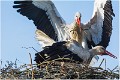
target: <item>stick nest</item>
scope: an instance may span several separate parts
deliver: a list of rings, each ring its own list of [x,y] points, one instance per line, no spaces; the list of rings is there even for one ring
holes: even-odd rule
[[[104,70],[103,68],[99,67],[88,67],[88,65],[77,63],[76,63],[72,61],[66,62],[54,60],[51,61],[45,61],[40,64],[26,64],[22,65],[19,67],[15,67],[16,64],[12,62],[9,62],[5,67],[1,69],[0,78],[3,79],[41,79],[39,78],[46,79],[119,79],[119,72],[120,71],[116,70],[118,72],[115,72],[115,70]]]

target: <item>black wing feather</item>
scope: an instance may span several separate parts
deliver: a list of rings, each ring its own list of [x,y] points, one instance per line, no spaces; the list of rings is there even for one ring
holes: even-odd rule
[[[33,4],[32,5],[32,1],[14,1],[15,6],[14,4],[13,8],[17,8],[18,9],[17,12],[18,12],[24,16],[26,16],[29,20],[33,20],[33,21],[35,25],[36,26],[38,27],[36,28],[42,31],[51,38],[56,41],[57,41],[57,34],[56,34],[52,25],[49,18],[48,19],[48,14],[47,16],[46,11],[41,9],[37,7]]]
[[[69,61],[64,59],[64,58],[68,58],[72,60],[73,61],[79,62],[83,62],[83,58],[82,60],[78,55],[73,53],[67,49],[67,47],[63,44],[67,43],[64,41],[63,42],[59,42],[55,43],[51,46],[44,47],[46,48],[42,51],[35,54],[35,60],[33,61],[37,61],[35,62],[39,64],[45,61],[51,61],[59,58],[63,58],[62,61],[67,62]],[[48,57],[45,56],[46,53]]]
[[[97,45],[100,45],[104,47],[105,48],[109,45],[110,39],[112,32],[112,24],[113,16],[115,16],[115,14],[113,12],[112,5],[111,1],[107,1],[104,7],[104,15],[103,28],[102,37],[102,41]]]

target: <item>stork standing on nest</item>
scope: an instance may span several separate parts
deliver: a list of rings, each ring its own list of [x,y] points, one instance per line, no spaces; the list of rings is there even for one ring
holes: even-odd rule
[[[18,12],[24,16],[28,17],[29,20],[33,20],[34,23],[38,30],[36,32],[37,38],[40,43],[43,43],[43,47],[46,46],[50,46],[54,43],[61,41],[74,40],[76,41],[86,50],[90,49],[95,46],[103,46],[105,49],[108,45],[110,40],[110,38],[112,31],[112,21],[113,17],[111,16],[115,16],[113,12],[111,1],[112,0],[95,0],[94,5],[94,9],[92,17],[86,24],[81,23],[81,16],[79,12],[76,13],[74,21],[70,25],[65,23],[65,22],[58,12],[55,6],[52,1],[36,1],[32,0],[28,1],[26,0],[24,1],[15,1],[14,4],[16,4],[12,7],[17,8],[18,8],[17,12]],[[76,51],[79,51],[75,53],[77,53],[81,52],[78,50]]]

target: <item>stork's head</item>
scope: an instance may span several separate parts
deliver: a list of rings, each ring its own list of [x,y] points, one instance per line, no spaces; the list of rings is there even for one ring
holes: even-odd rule
[[[112,57],[117,59],[117,57],[111,53],[106,50],[103,46],[97,46],[93,48],[93,52],[94,51],[96,55],[108,55]]]
[[[80,26],[81,20],[81,13],[80,12],[76,12],[75,15],[74,19],[75,17],[75,22],[76,22],[78,26]]]

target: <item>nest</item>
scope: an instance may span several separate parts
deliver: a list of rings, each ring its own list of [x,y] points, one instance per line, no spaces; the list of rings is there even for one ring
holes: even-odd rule
[[[65,62],[54,60],[51,61],[45,61],[40,64],[26,64],[19,66],[21,67],[14,68],[14,64],[10,63],[13,65],[8,64],[10,65],[6,66],[6,68],[2,68],[1,71],[1,76],[0,74],[1,79],[41,79],[39,78],[46,79],[119,79],[119,75],[117,71],[117,73],[113,71],[107,70],[102,69],[104,68],[98,67],[88,67],[88,65],[76,63],[72,61],[66,62]],[[61,58],[60,60],[62,60]]]
[[[40,74],[42,74],[41,78],[39,75],[33,77],[37,78],[40,77],[38,78],[49,79],[54,79],[58,78],[63,79],[113,79],[117,78],[118,80],[119,76],[119,75],[115,73],[111,72],[107,71],[109,70],[104,70],[103,68],[99,67],[89,67],[89,66],[85,64],[81,64],[77,62],[76,63],[72,60],[69,60],[69,62],[61,62],[63,61],[58,59],[56,60],[44,62],[40,64],[39,63],[39,68]],[[60,61],[57,61],[58,60]]]

